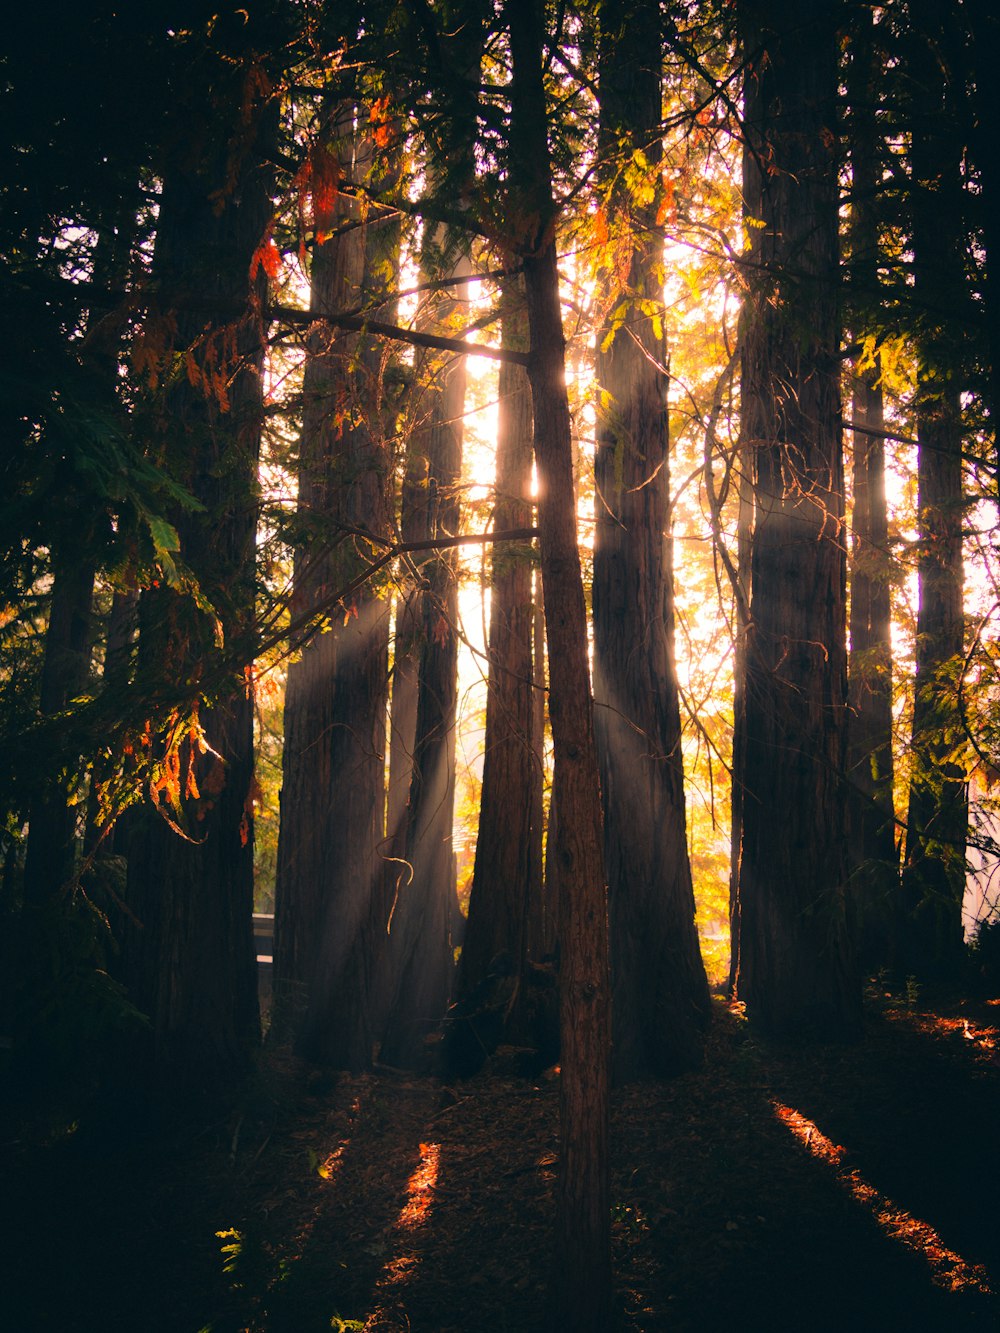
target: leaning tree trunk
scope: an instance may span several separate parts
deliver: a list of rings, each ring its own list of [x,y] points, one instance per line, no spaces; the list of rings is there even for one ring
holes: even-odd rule
[[[746,649],[740,867],[740,996],[762,1029],[779,1037],[842,1037],[856,1033],[860,1020],[860,997],[847,922],[845,819],[846,676],[844,507],[838,363],[838,236],[836,136],[836,5],[826,0],[804,15],[772,0],[747,0],[741,7],[746,61],[745,100],[744,203],[754,244],[750,254],[742,374],[743,434],[754,457],[755,524],[752,541],[751,604]]]
[[[650,311],[662,306],[661,256],[654,232],[660,182],[661,36],[658,9],[650,6],[624,16],[616,4],[601,6],[600,110],[601,142],[611,232],[632,236],[628,277],[619,277],[620,251],[608,262],[602,297],[609,314],[598,340],[598,401],[593,595],[595,720],[601,773],[613,991],[613,1074],[618,1083],[649,1073],[664,1077],[698,1065],[701,1059],[701,1032],[711,1007],[695,921],[695,904],[687,849],[679,698],[673,646],[674,627],[666,347]],[[645,151],[654,183],[651,203],[640,207],[617,186],[620,152]]]
[[[534,612],[532,594],[533,557],[529,541],[498,544],[492,550],[488,652],[489,669],[482,786],[475,864],[457,990],[466,998],[486,981],[493,961],[507,955],[516,1003],[505,1017],[505,1030],[515,1042],[523,1041],[529,948],[529,924],[538,913],[541,878],[540,798],[543,777],[534,742],[536,719],[533,670]],[[525,368],[505,361],[500,369],[494,518],[495,532],[530,527],[532,468],[530,388]],[[507,279],[502,304],[503,346],[524,352],[527,333],[523,289],[519,279]]]
[[[388,605],[378,589],[366,583],[345,597],[289,667],[285,703],[285,734],[275,907],[274,1036],[291,1042],[303,1057],[336,1068],[362,1070],[370,1066],[374,1042],[373,987],[387,919],[381,846],[384,829],[385,777],[384,760],[388,665]],[[364,285],[367,227],[358,226],[357,208],[342,195],[331,233],[317,221],[311,272],[311,309],[316,317],[303,384],[303,427],[300,441],[298,519],[308,536],[296,553],[295,605],[305,615],[361,574],[375,551],[361,533],[387,537],[389,458],[378,424],[367,420],[380,396],[354,335],[322,325],[323,316],[357,306]],[[333,156],[352,179],[365,180],[370,162],[354,126],[354,105],[330,106],[319,151]]]
[[[557,1188],[557,1223],[553,1297],[560,1323],[581,1333],[606,1328],[610,1314],[610,1211],[608,1163],[610,996],[600,793],[587,655],[587,623],[578,546],[572,463],[572,431],[566,390],[564,333],[562,327],[542,59],[542,11],[539,3],[517,0],[507,6],[513,64],[511,135],[515,216],[521,220],[531,353],[529,371],[533,400],[534,444],[539,486],[539,532],[550,676],[550,714],[554,751],[553,799],[557,810],[555,858],[559,889],[560,1011],[561,1064],[560,1101],[561,1142]]]
[[[968,813],[959,693],[964,648],[961,357],[956,316],[964,287],[962,254],[963,214],[960,174],[962,143],[955,117],[955,93],[948,81],[948,37],[938,6],[921,2],[914,10],[913,50],[909,70],[912,86],[912,200],[914,290],[920,318],[917,395],[919,550],[912,777],[909,795],[902,910],[895,950],[896,971],[932,980],[954,975],[963,960],[962,910]]]
[[[889,926],[899,891],[899,862],[896,848],[893,794],[891,604],[885,476],[885,431],[880,357],[876,355],[855,370],[852,380],[853,494],[851,567],[848,749],[850,869],[858,923],[859,954],[865,967],[878,969],[889,962]],[[877,84],[874,59],[872,15],[865,10],[857,15],[848,80],[851,115],[852,198],[850,232],[854,341],[858,342],[878,318],[878,235],[876,199],[880,179],[876,114]]]
[[[165,1098],[227,1088],[247,1067],[259,1031],[252,927],[253,849],[251,798],[253,727],[249,651],[254,608],[257,464],[262,416],[263,331],[260,314],[264,278],[249,276],[271,216],[271,190],[263,145],[271,110],[256,100],[254,73],[239,50],[215,71],[211,102],[194,82],[188,90],[184,142],[201,144],[200,154],[183,150],[166,170],[154,261],[163,319],[151,322],[150,348],[171,363],[156,334],[173,331],[172,346],[184,368],[170,383],[152,413],[153,448],[162,450],[203,509],[178,516],[182,558],[198,580],[199,598],[165,586],[145,593],[140,610],[139,684],[183,709],[211,688],[211,697],[199,714],[204,741],[192,727],[155,787],[156,810],[147,805],[130,838],[124,971],[133,1000],[150,1018],[148,1065],[129,1072]],[[234,149],[227,132],[240,125]]]

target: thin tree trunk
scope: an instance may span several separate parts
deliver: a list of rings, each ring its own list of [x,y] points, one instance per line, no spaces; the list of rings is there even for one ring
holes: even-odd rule
[[[605,159],[612,232],[626,227],[633,237],[628,276],[619,280],[616,262],[604,283],[603,301],[609,313],[628,303],[620,324],[609,318],[599,335],[594,568],[593,586],[595,719],[601,770],[613,988],[613,1074],[618,1083],[650,1073],[665,1077],[701,1063],[701,1032],[710,1012],[709,992],[695,924],[695,906],[687,848],[679,699],[673,644],[674,627],[666,347],[648,312],[662,303],[661,261],[654,228],[657,198],[643,208],[614,188],[621,151],[644,151],[659,184],[657,136],[661,109],[660,12],[652,6],[623,16],[616,4],[602,4],[600,78],[601,152]]]
[[[540,778],[531,790],[534,807],[531,823],[533,846],[529,864],[538,881],[529,891],[528,953],[532,960],[542,960],[554,956],[557,933],[554,887],[547,882],[543,852],[547,836],[544,777],[545,773],[546,679],[546,655],[543,598],[540,568],[535,567],[532,590],[533,698],[532,739],[535,765]]]
[[[513,183],[523,228],[524,266],[529,318],[535,453],[540,493],[539,529],[550,674],[550,710],[555,762],[553,798],[558,811],[554,857],[558,868],[559,896],[561,1081],[560,1086],[561,1147],[558,1179],[554,1306],[562,1325],[582,1333],[606,1328],[610,1314],[610,1213],[608,1155],[610,1006],[607,934],[607,896],[604,877],[600,793],[587,656],[587,623],[577,539],[572,463],[572,438],[565,377],[565,342],[562,328],[542,63],[541,5],[520,0],[507,6],[513,63],[511,140],[517,173]]]
[[[958,696],[964,641],[962,526],[963,519],[961,373],[949,317],[964,286],[961,244],[963,213],[960,179],[961,143],[954,117],[954,92],[949,83],[947,20],[936,5],[921,3],[915,8],[909,73],[912,81],[912,199],[915,296],[921,313],[916,406],[918,443],[918,497],[920,540],[913,737],[914,765],[909,794],[902,914],[896,948],[896,970],[929,980],[954,975],[962,960],[962,918],[968,814]]]
[[[746,60],[744,198],[752,241],[742,362],[742,432],[754,459],[755,523],[752,542],[752,589],[746,656],[739,905],[740,945],[738,992],[761,1029],[780,1037],[839,1038],[856,1034],[860,1021],[860,996],[847,921],[845,822],[846,656],[843,468],[838,371],[838,240],[836,136],[836,5],[827,0],[804,15],[772,0],[746,0],[741,9]]]
[[[743,784],[745,776],[747,645],[751,588],[753,523],[754,519],[753,484],[753,452],[741,422],[736,478],[738,491],[735,617],[733,706],[734,715],[731,791],[730,891],[730,959],[728,995],[735,1000],[739,983],[741,923],[739,884],[744,801]],[[746,324],[745,319],[741,319],[741,344]]]
[[[899,863],[896,849],[893,795],[891,607],[885,475],[884,416],[880,361],[876,353],[873,364],[856,369],[852,380],[853,494],[850,623],[848,754],[850,868],[858,922],[859,954],[866,968],[877,968],[889,962],[889,926],[899,890]],[[857,15],[848,80],[851,115],[852,203],[850,229],[852,289],[855,303],[855,342],[866,332],[865,310],[874,311],[878,298],[878,229],[875,209],[879,178],[876,113],[877,83],[874,60],[872,15],[865,10]]]

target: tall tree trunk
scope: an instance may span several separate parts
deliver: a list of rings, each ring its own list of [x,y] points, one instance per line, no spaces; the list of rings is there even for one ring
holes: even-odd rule
[[[528,926],[529,956],[536,960],[552,957],[556,948],[557,928],[554,884],[549,884],[543,854],[547,831],[544,780],[546,762],[545,749],[547,681],[543,594],[540,568],[535,567],[532,591],[533,698],[532,743],[535,763],[540,779],[532,789],[534,808],[531,821],[532,837],[535,844],[529,861],[538,877],[537,887],[529,891],[529,922]]]
[[[262,414],[263,333],[259,308],[263,279],[247,277],[271,216],[270,177],[262,164],[271,111],[255,97],[255,71],[244,47],[210,70],[212,98],[199,79],[191,79],[176,114],[185,116],[177,154],[166,166],[154,265],[162,296],[163,328],[175,331],[162,363],[175,348],[185,370],[166,388],[154,417],[155,445],[174,461],[203,511],[178,517],[182,557],[199,582],[200,602],[164,586],[145,594],[140,609],[140,671],[143,682],[184,708],[217,671],[219,634],[227,647],[250,641],[254,604],[257,463]],[[247,682],[248,662],[227,663],[225,679],[199,717],[207,749],[194,736],[180,745],[180,770],[193,778],[186,791],[159,791],[161,812],[147,807],[129,839],[128,925],[122,966],[134,1001],[150,1018],[149,1064],[129,1072],[164,1097],[225,1088],[246,1069],[258,1033],[257,982],[252,933],[253,846],[249,796],[253,765],[252,702]],[[163,815],[178,823],[178,806],[189,837],[178,836]],[[190,312],[194,304],[217,312],[203,317]]]
[[[391,995],[381,1052],[382,1061],[397,1066],[419,1066],[424,1057],[423,1037],[442,1019],[451,995],[453,964],[451,930],[458,913],[452,834],[454,812],[457,691],[457,553],[441,551],[422,564],[426,585],[420,599],[420,650],[412,766],[405,822],[404,872],[397,875],[389,942],[388,988]],[[438,156],[429,171],[434,187],[455,194],[458,208],[472,208],[475,190],[475,144],[485,8],[481,0],[441,5],[435,13],[441,28],[432,43],[446,132],[437,145]],[[466,374],[464,357],[437,358],[426,408],[426,422],[408,461],[406,482],[412,488],[425,484],[424,498],[416,498],[414,520],[428,540],[458,534],[460,521],[460,487]],[[467,237],[441,224],[425,233],[423,267],[428,278],[461,276],[470,272]],[[429,304],[429,320],[441,324],[454,309],[455,300],[442,292]],[[405,692],[394,734],[406,754]],[[404,669],[399,684],[403,692],[409,683]],[[392,816],[398,818],[398,795],[394,794]]]
[[[460,963],[458,993],[466,997],[484,982],[497,955],[509,956],[515,1003],[506,1017],[505,1029],[516,1037],[523,1037],[531,912],[536,911],[541,879],[541,840],[538,828],[542,775],[534,743],[535,711],[533,657],[532,551],[529,542],[505,542],[492,550],[490,618],[488,646],[489,671],[480,816],[467,926]],[[525,368],[505,362],[500,368],[494,530],[500,531],[530,527],[532,467],[530,388]],[[523,287],[519,279],[506,280],[502,308],[504,347],[523,352],[528,341]]]
[[[455,729],[457,702],[457,561],[454,552],[437,552],[421,565],[427,581],[420,600],[420,648],[413,762],[406,816],[405,871],[398,879],[389,940],[393,992],[381,1048],[381,1060],[396,1067],[419,1067],[424,1057],[424,1038],[441,1020],[450,999],[452,966],[451,927],[456,878],[452,842],[455,782]],[[431,390],[430,423],[420,436],[426,462],[425,540],[458,534],[459,500],[465,384],[464,358],[451,358],[440,370],[440,383]]]
[[[910,786],[903,888],[903,911],[896,951],[897,970],[929,979],[954,974],[962,959],[962,911],[968,814],[958,693],[964,643],[962,528],[963,520],[961,370],[955,335],[956,297],[965,290],[962,256],[963,205],[960,180],[961,140],[956,127],[953,70],[948,60],[950,16],[933,3],[914,4],[910,77],[912,81],[912,198],[914,286],[920,321],[916,407],[918,443],[918,499],[920,535],[913,742],[914,767]]]
[[[736,998],[739,983],[741,924],[739,882],[742,841],[745,766],[747,653],[752,564],[752,544],[754,513],[753,488],[753,448],[745,433],[745,422],[741,419],[736,475],[737,493],[737,555],[735,585],[735,636],[734,641],[733,730],[729,904],[730,912],[730,959],[728,990],[730,998]],[[741,320],[741,346],[750,311],[744,310]]]
[[[381,846],[384,830],[385,782],[384,760],[388,667],[388,604],[378,590],[365,583],[333,610],[330,620],[289,667],[286,694],[282,792],[275,902],[274,1030],[277,1040],[290,1040],[303,1057],[338,1068],[361,1070],[370,1066],[375,1035],[372,1010],[373,990],[387,919]],[[304,409],[299,458],[299,518],[310,535],[296,554],[296,605],[304,613],[363,571],[374,550],[359,533],[387,536],[389,460],[378,423],[366,419],[380,398],[370,365],[359,354],[359,336],[318,326],[311,336],[303,387]],[[357,306],[365,283],[367,227],[358,226],[357,207],[342,194],[330,237],[317,225],[311,271],[311,308],[317,318]],[[320,151],[331,155],[349,178],[364,181],[371,162],[356,128],[353,104],[329,106]]]
[[[746,648],[740,873],[740,996],[762,1029],[777,1036],[853,1036],[860,1023],[860,995],[847,924],[845,821],[846,657],[843,469],[838,371],[838,239],[836,133],[836,5],[827,0],[804,15],[772,0],[744,0],[741,10],[746,61],[745,98],[744,204],[752,237],[742,369],[743,432],[754,459],[755,526],[753,530],[750,620]]]
[[[896,848],[893,794],[891,605],[885,477],[885,426],[880,361],[877,352],[872,362],[856,369],[852,379],[853,497],[850,620],[848,755],[850,868],[858,921],[859,953],[866,968],[877,968],[889,962],[889,925],[899,892],[899,862]],[[876,116],[877,82],[873,44],[872,13],[862,10],[856,16],[848,78],[851,119],[852,198],[850,227],[851,287],[854,300],[854,342],[861,340],[877,317],[879,244],[876,205],[880,177]]]
[[[616,4],[601,6],[600,110],[602,155],[611,233],[632,236],[627,279],[618,277],[621,256],[617,254],[604,283],[603,302],[610,315],[599,335],[594,568],[593,584],[595,720],[601,771],[613,989],[613,1074],[619,1083],[650,1073],[664,1077],[701,1063],[701,1031],[711,1007],[695,922],[695,905],[687,850],[679,699],[673,644],[674,626],[666,346],[649,311],[662,306],[661,257],[654,232],[659,182],[662,44],[658,9],[649,7],[624,15]],[[622,154],[643,151],[656,178],[653,201],[642,207],[616,186]]]
[[[514,216],[521,218],[531,353],[529,373],[532,390],[535,452],[539,487],[539,530],[550,675],[549,701],[555,763],[553,798],[557,811],[555,862],[558,868],[559,904],[561,1077],[560,1084],[561,1143],[558,1179],[554,1298],[560,1322],[580,1333],[606,1328],[610,1313],[610,1209],[608,1167],[610,996],[600,793],[587,655],[587,623],[579,556],[572,465],[572,436],[565,377],[565,347],[561,313],[542,62],[542,7],[531,0],[517,0],[507,6],[513,64],[511,145],[516,171]]]

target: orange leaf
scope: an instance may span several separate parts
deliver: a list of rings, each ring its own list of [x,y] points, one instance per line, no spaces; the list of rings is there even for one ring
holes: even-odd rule
[[[339,192],[340,166],[337,157],[323,145],[315,147],[312,155],[311,190],[314,230],[317,242],[322,244],[333,231],[336,215],[336,203]]]

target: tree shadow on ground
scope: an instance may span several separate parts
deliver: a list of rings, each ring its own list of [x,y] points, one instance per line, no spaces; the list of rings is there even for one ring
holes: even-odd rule
[[[633,1166],[632,1207],[642,1214],[650,1233],[635,1240],[619,1272],[635,1271],[646,1313],[636,1310],[630,1328],[687,1330],[738,1322],[743,1328],[776,1330],[957,1329],[996,1327],[998,1305],[980,1286],[997,1284],[995,1221],[990,1217],[993,1173],[977,1171],[963,1127],[995,1123],[998,1108],[996,1075],[944,1058],[931,1044],[876,1015],[863,1044],[791,1054],[759,1044],[735,1014],[722,1014],[712,1035],[711,1078],[692,1076],[664,1090],[649,1088],[627,1096],[617,1137],[630,1160],[658,1164],[666,1177],[648,1183]]]
[[[6,1145],[4,1316],[17,1333],[136,1330],[146,1333],[304,1333],[342,1327],[374,1333],[550,1333],[560,1322],[548,1305],[558,1144],[558,1080],[503,1077],[496,1061],[464,1084],[373,1075],[323,1078],[268,1057],[240,1106],[194,1133],[161,1126],[156,1135],[76,1134],[57,1143]],[[996,1326],[1000,1279],[989,1135],[1000,1119],[1000,1072],[987,1027],[992,1010],[910,1010],[881,1001],[871,1009],[865,1039],[859,1045],[790,1052],[760,1043],[740,1015],[719,1004],[703,1069],[668,1083],[635,1085],[614,1093],[612,1198],[617,1312],[612,1328],[623,1333],[699,1333],[731,1326],[774,1333],[913,1329],[953,1333]]]

